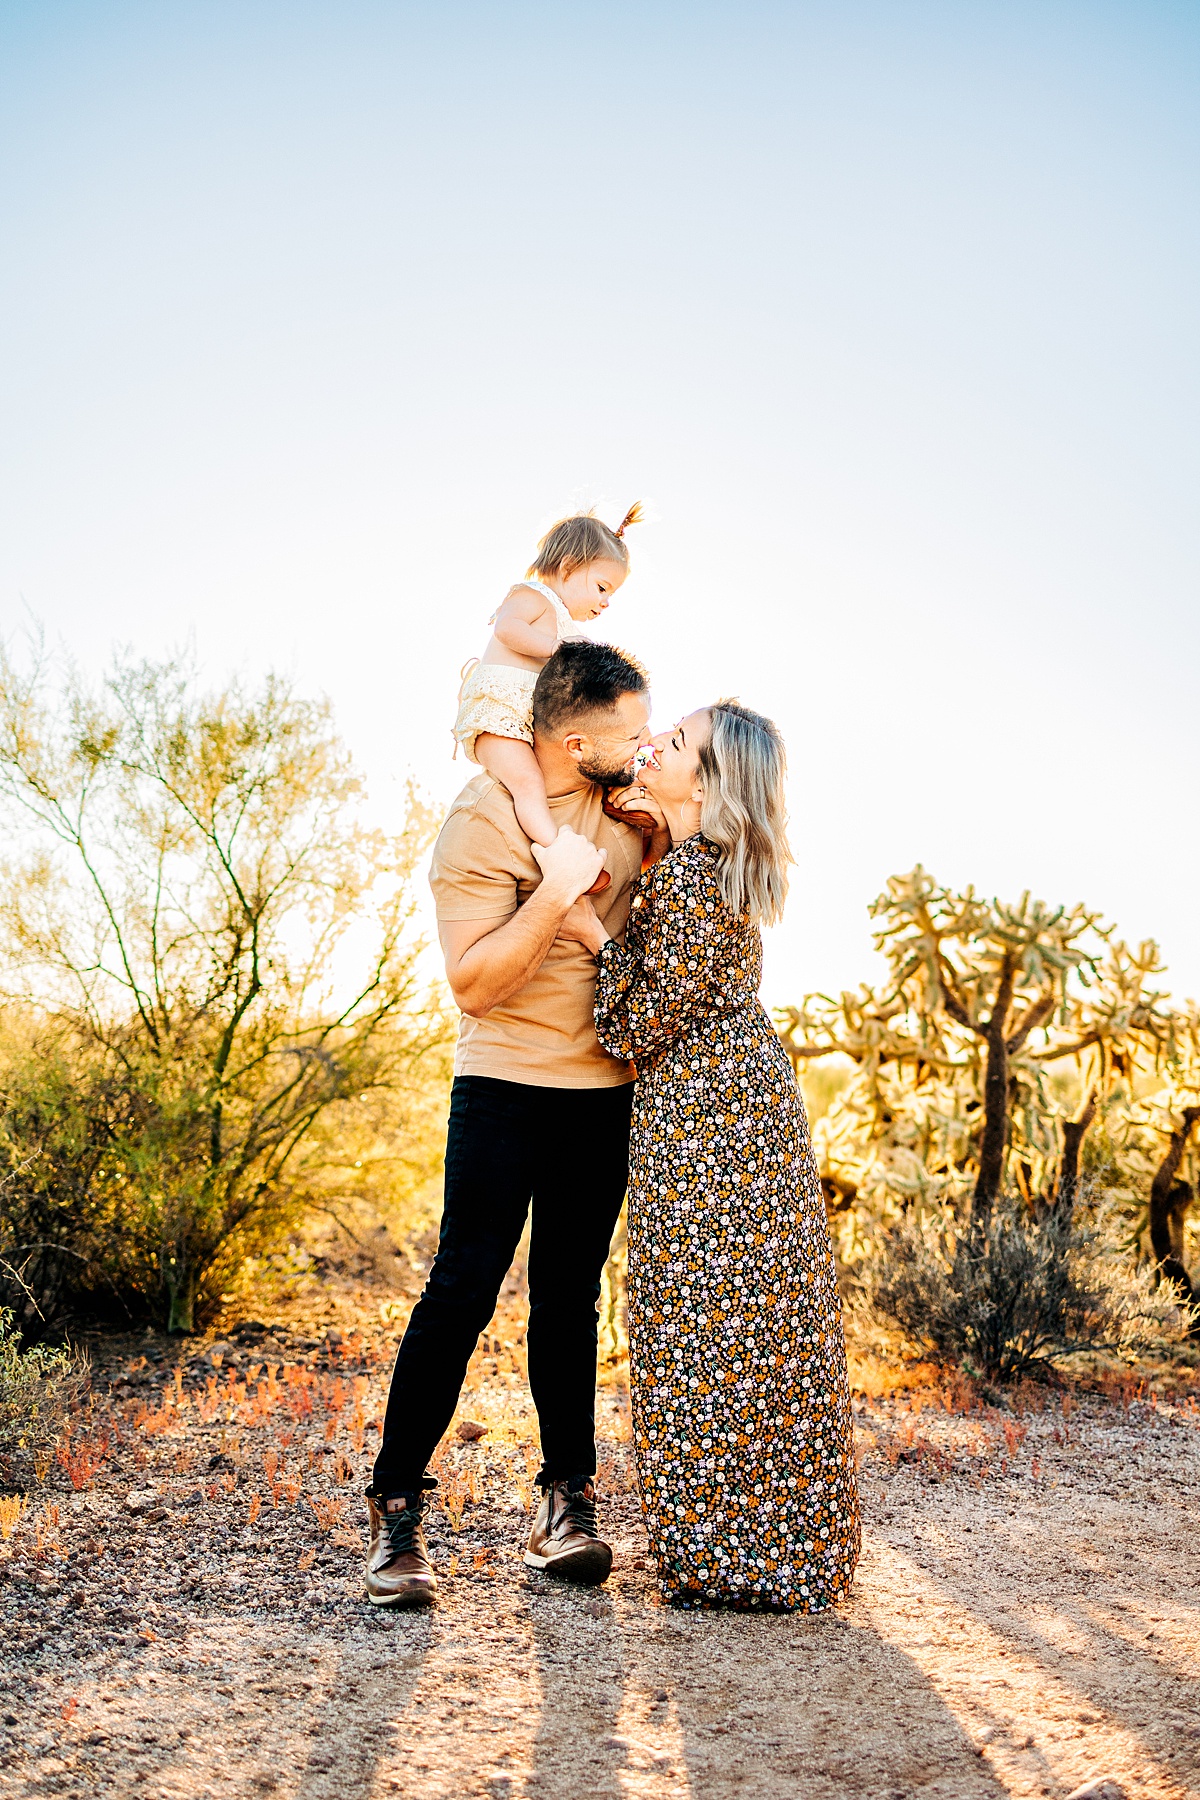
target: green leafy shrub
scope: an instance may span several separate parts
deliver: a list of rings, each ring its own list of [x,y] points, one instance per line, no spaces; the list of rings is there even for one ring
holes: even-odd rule
[[[23,1347],[10,1311],[0,1308],[0,1464],[10,1478],[26,1464],[44,1471],[59,1438],[67,1411],[87,1380],[84,1365],[69,1349],[41,1344]]]

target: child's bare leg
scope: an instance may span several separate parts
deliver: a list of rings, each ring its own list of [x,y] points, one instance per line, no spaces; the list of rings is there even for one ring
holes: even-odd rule
[[[543,777],[532,748],[522,740],[481,733],[475,738],[474,753],[477,761],[496,779],[502,782],[512,796],[518,823],[531,841],[545,848],[554,842],[557,832],[549,808]],[[603,869],[588,892],[594,894],[603,893],[611,884],[611,876]]]
[[[518,822],[527,838],[545,848],[553,843],[557,833],[549,808],[543,776],[532,747],[522,740],[483,733],[475,739],[474,752],[476,759],[487,772],[504,785],[512,796]]]

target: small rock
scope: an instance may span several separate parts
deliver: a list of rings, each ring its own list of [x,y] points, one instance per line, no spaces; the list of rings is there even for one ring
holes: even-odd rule
[[[670,1760],[665,1754],[654,1747],[632,1738],[614,1734],[601,1740],[601,1747],[624,1752],[639,1754],[656,1764],[660,1765]]]
[[[488,1430],[487,1425],[468,1419],[464,1419],[458,1424],[456,1435],[461,1442],[467,1443],[476,1441],[482,1438]]]
[[[141,1515],[156,1503],[158,1497],[155,1489],[148,1489],[132,1490],[126,1495],[124,1502],[125,1509],[130,1513],[136,1516]]]
[[[607,1616],[607,1610],[602,1602],[593,1599],[583,1603],[581,1610],[588,1616],[598,1619]]]
[[[1127,1790],[1114,1777],[1098,1776],[1090,1779],[1076,1789],[1068,1796],[1066,1800],[1128,1800]]]

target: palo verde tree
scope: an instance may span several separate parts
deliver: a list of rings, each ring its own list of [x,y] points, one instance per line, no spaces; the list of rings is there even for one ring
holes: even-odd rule
[[[0,906],[0,946],[10,1013],[35,1023],[25,1032],[38,1054],[3,1076],[3,1144],[26,1210],[10,1211],[10,1262],[22,1267],[21,1220],[58,1218],[66,1246],[72,1219],[89,1221],[83,1257],[164,1315],[170,1330],[189,1331],[238,1251],[265,1240],[295,1209],[316,1158],[332,1156],[330,1118],[440,1071],[448,1019],[425,983],[414,922],[413,875],[433,821],[412,794],[404,830],[390,839],[362,821],[363,790],[324,705],[300,698],[273,676],[252,693],[236,682],[208,694],[182,663],[120,663],[97,692],[69,673],[58,687],[42,657],[26,670],[0,658],[0,790],[10,854]]]

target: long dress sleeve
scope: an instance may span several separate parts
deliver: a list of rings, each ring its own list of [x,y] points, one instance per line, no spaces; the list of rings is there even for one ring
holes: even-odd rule
[[[641,1063],[661,1054],[698,1015],[724,1005],[732,945],[738,926],[722,900],[711,852],[689,842],[647,871],[634,892],[624,946],[611,939],[600,952],[594,1018],[600,1043],[612,1056]]]

